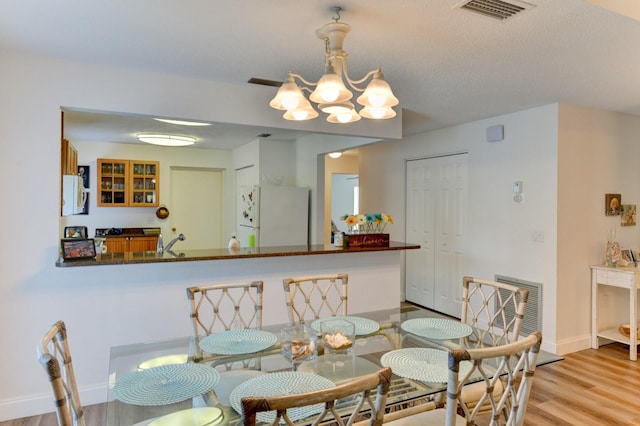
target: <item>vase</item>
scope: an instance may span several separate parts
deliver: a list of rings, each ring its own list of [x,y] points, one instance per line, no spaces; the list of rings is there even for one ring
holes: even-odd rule
[[[619,261],[621,260],[621,248],[618,242],[612,241],[608,241],[607,243],[605,255],[605,262],[606,266],[614,267],[618,266]]]

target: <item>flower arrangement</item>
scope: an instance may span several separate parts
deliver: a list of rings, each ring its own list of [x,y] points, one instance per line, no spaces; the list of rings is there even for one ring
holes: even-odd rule
[[[349,234],[376,234],[384,232],[384,230],[387,224],[393,224],[393,220],[391,215],[384,213],[363,213],[354,215],[346,214],[340,218],[345,222],[349,229]]]

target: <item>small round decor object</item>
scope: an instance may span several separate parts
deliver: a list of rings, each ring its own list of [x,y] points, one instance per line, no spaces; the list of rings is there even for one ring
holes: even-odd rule
[[[160,205],[156,211],[156,216],[160,219],[165,219],[169,217],[169,211],[167,207],[163,205]]]
[[[624,335],[625,336],[630,338],[631,330],[631,328],[629,324],[621,324],[618,329],[620,333]],[[637,326],[636,328],[636,332],[639,339],[640,339],[640,330]]]

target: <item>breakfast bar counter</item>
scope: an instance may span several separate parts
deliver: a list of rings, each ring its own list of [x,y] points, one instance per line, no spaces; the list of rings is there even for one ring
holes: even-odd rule
[[[147,263],[181,262],[196,261],[219,260],[262,258],[267,257],[281,257],[319,255],[337,255],[341,254],[419,249],[419,245],[396,242],[390,242],[388,247],[360,247],[356,248],[340,247],[335,247],[331,245],[290,246],[241,248],[237,250],[225,249],[171,250],[158,253],[154,251],[140,252],[111,253],[97,254],[95,259],[78,259],[64,261],[61,257],[56,263],[56,267],[69,267],[134,264]]]

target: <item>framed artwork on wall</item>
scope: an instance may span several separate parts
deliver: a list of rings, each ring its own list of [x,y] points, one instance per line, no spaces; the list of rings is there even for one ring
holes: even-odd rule
[[[605,215],[610,216],[616,216],[621,214],[621,194],[605,194]]]
[[[83,185],[85,189],[91,188],[90,187],[90,181],[89,177],[90,171],[90,166],[84,165],[79,165],[77,166],[78,170],[78,175],[82,180]]]
[[[636,226],[636,204],[623,204],[621,207],[621,226]]]

